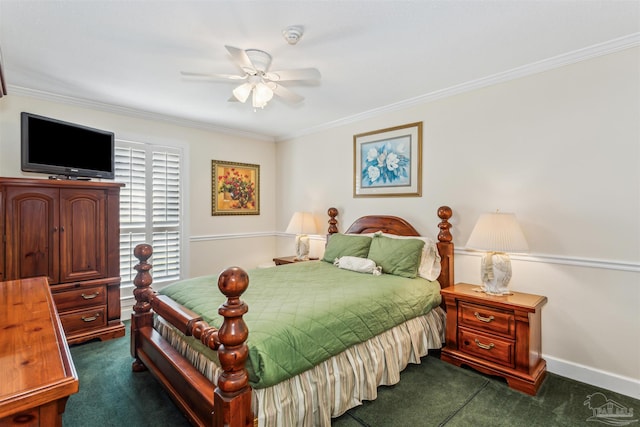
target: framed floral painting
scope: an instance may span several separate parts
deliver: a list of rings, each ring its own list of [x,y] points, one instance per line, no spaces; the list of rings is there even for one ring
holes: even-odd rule
[[[259,204],[259,165],[212,160],[212,215],[257,215],[260,213]]]
[[[354,197],[421,197],[422,179],[422,121],[405,125],[354,135]]]

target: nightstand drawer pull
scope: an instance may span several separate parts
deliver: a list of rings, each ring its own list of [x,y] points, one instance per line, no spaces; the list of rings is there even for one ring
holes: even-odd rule
[[[96,292],[92,294],[86,294],[82,293],[81,296],[83,299],[88,300],[96,298],[96,297],[101,294],[98,292]]]
[[[485,317],[481,316],[477,311],[475,312],[474,313],[475,317],[480,321],[487,323],[488,323],[494,320],[494,316],[492,315],[488,316],[490,317]]]
[[[494,343],[486,344],[481,343],[476,337],[475,341],[476,345],[480,348],[487,350],[490,350],[495,347]]]
[[[95,315],[88,317],[84,316],[83,315],[81,319],[85,322],[92,322],[96,320],[100,317],[100,313],[96,313]]]

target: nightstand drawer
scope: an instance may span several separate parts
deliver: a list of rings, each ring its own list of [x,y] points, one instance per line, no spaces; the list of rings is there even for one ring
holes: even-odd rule
[[[460,302],[458,310],[458,321],[460,326],[464,326],[488,332],[495,333],[511,338],[515,337],[515,320],[513,312],[504,311],[489,307]]]
[[[491,360],[502,365],[513,367],[515,366],[514,359],[514,341],[502,339],[494,336],[486,335],[464,328],[459,328],[458,335],[458,340],[459,350],[465,353],[478,356],[485,360]]]

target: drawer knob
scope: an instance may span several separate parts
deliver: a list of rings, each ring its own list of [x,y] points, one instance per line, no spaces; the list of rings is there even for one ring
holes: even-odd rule
[[[487,350],[490,350],[495,347],[494,343],[486,344],[481,343],[476,337],[475,341],[476,345],[480,348]]]
[[[96,319],[100,317],[100,315],[101,314],[97,313],[93,316],[88,317],[86,316],[82,316],[82,320],[85,322],[92,322],[96,320]]]
[[[475,317],[480,321],[487,323],[488,323],[494,320],[494,316],[492,315],[491,315],[488,317],[481,316],[478,312],[474,312]]]
[[[82,293],[81,296],[83,299],[88,300],[96,298],[100,293],[98,292],[96,292],[92,294],[86,294]]]

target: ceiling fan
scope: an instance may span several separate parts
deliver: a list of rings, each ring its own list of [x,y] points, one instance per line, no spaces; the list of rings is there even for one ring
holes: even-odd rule
[[[185,77],[211,79],[226,79],[236,81],[244,81],[232,91],[233,95],[228,101],[237,101],[245,103],[251,95],[253,109],[262,108],[276,95],[292,103],[301,102],[304,98],[278,83],[285,81],[295,81],[318,80],[322,77],[320,73],[316,68],[307,68],[273,71],[269,71],[272,59],[268,53],[257,49],[249,49],[245,50],[230,46],[225,46],[235,64],[243,71],[243,75],[198,73],[184,71],[180,73]]]

